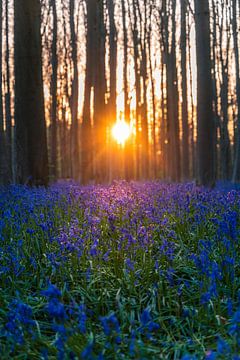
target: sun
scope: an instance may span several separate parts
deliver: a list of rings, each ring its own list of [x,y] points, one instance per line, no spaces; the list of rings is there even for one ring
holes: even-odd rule
[[[123,145],[130,136],[131,134],[131,130],[130,126],[124,121],[122,120],[117,122],[116,123],[112,129],[112,134],[113,138],[117,141],[118,144]]]

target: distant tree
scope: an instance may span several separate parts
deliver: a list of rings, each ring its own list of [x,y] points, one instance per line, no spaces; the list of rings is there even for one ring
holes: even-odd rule
[[[1,184],[5,183],[6,177],[5,169],[6,165],[6,160],[4,155],[6,150],[5,145],[4,121],[3,111],[3,107],[2,86],[2,37],[2,21],[3,9],[2,0],[0,0],[0,184]]]
[[[78,59],[78,51],[77,42],[76,25],[75,18],[76,0],[70,0],[69,4],[70,14],[70,24],[71,40],[72,56],[73,70],[72,68],[73,73],[72,86],[70,102],[71,118],[72,121],[71,126],[71,131],[72,155],[71,153],[73,164],[73,176],[76,180],[80,178],[80,164],[79,141],[79,120],[78,115],[79,93],[79,82]]]
[[[148,101],[147,97],[148,75],[147,52],[147,43],[148,29],[147,31],[148,23],[148,13],[149,5],[148,1],[144,1],[142,10],[139,0],[137,2],[138,15],[140,24],[139,23],[140,29],[140,35],[139,39],[140,43],[140,71],[142,88],[141,119],[142,137],[141,135],[142,151],[141,157],[142,165],[142,178],[146,179],[149,178],[149,133],[148,110]]]
[[[164,58],[166,63],[166,68],[167,110],[167,123],[168,145],[167,149],[168,161],[168,175],[172,181],[179,181],[180,179],[181,166],[180,145],[179,122],[179,117],[178,104],[179,100],[178,87],[177,66],[176,51],[176,7],[177,5],[176,0],[172,0],[170,4],[165,0],[163,2],[163,9],[162,18],[163,22],[162,33],[164,54]],[[169,33],[169,29],[171,29],[170,35]]]
[[[141,135],[140,131],[141,127],[141,85],[140,66],[139,62],[140,54],[139,43],[140,45],[140,40],[138,24],[138,0],[133,0],[132,5],[132,9],[131,28],[133,44],[134,69],[135,80],[135,84],[136,104],[135,112],[136,142],[136,178],[139,179],[141,178],[141,151],[140,153],[141,145]],[[130,14],[130,1],[128,0],[129,12]]]
[[[186,20],[187,4],[186,0],[182,0],[181,3],[181,45],[180,43],[181,49],[181,79],[182,101],[181,107],[182,127],[182,176],[184,180],[189,179],[189,136],[188,113],[188,97],[187,74],[187,27]]]
[[[116,120],[116,116],[117,110],[116,106],[117,92],[117,88],[116,90],[117,84],[117,32],[115,20],[115,1],[113,0],[107,0],[107,6],[110,26],[109,27],[109,44],[110,52],[109,57],[110,79],[108,108],[110,113],[110,122],[112,122]]]
[[[106,157],[106,129],[107,125],[106,118],[106,106],[105,102],[106,88],[106,70],[105,66],[106,46],[106,33],[104,11],[104,0],[95,0],[95,11],[94,24],[95,33],[94,40],[94,59],[99,59],[94,65],[94,97],[93,104],[94,110],[93,112],[94,130],[95,152],[94,150],[96,169],[95,178],[97,182],[104,182],[108,180]]]
[[[130,108],[129,95],[128,72],[129,67],[128,64],[129,57],[128,54],[129,41],[127,23],[127,15],[126,4],[125,0],[121,0],[121,8],[123,36],[123,80],[124,102],[124,119],[129,125],[130,121]],[[125,167],[125,176],[127,180],[132,179],[134,174],[133,161],[133,149],[131,145],[131,139],[128,139],[125,145],[124,163]]]
[[[236,127],[235,144],[236,142],[234,161],[233,174],[232,178],[233,182],[240,181],[240,77],[239,54],[239,40],[238,33],[239,35],[237,20],[240,17],[237,13],[237,2],[236,0],[232,0],[232,21],[233,37],[234,47],[235,67],[235,71],[236,93],[236,102],[237,106],[236,117]],[[240,10],[240,1],[238,1],[238,6]]]
[[[15,170],[13,162],[13,140],[12,115],[11,102],[11,98],[10,77],[11,79],[10,70],[10,56],[9,33],[9,0],[6,0],[5,7],[5,36],[6,52],[5,59],[6,67],[5,86],[6,90],[5,97],[5,112],[6,134],[6,152],[7,172],[7,176],[9,181],[15,180],[14,175]]]
[[[152,24],[153,22],[153,8],[154,0],[151,0],[149,6],[149,18],[147,30],[148,59],[149,65],[149,74],[151,86],[151,90],[152,110],[152,117],[153,121],[152,126],[152,136],[153,148],[152,165],[150,170],[152,170],[153,176],[155,179],[157,176],[157,141],[156,137],[157,133],[157,105],[156,96],[155,85],[154,72],[153,74],[154,68],[153,61],[152,57],[154,49],[152,40],[153,34]]]
[[[230,56],[229,51],[231,38],[230,29],[227,23],[230,13],[229,15],[230,10],[225,6],[228,5],[225,0],[221,0],[221,14],[225,13],[225,16],[219,16],[219,30],[220,34],[219,39],[219,66],[220,64],[219,74],[221,75],[220,90],[220,101],[221,105],[220,122],[220,175],[223,180],[230,180],[231,176],[231,151],[229,131],[228,129],[229,125],[229,116],[228,112],[229,100],[229,70],[228,72]]]
[[[107,107],[108,107],[108,127],[111,128],[116,120],[117,116],[117,57],[118,53],[117,42],[117,37],[118,37],[115,18],[115,10],[116,0],[107,0],[106,4],[107,4],[108,15],[109,21],[109,77],[110,75],[109,84],[109,95]],[[113,145],[111,139],[109,142],[111,146],[109,150],[110,151],[108,164],[110,176],[110,180],[116,176],[116,165],[115,167],[116,160],[114,157]]]
[[[51,56],[51,65],[52,69],[51,82],[51,174],[54,180],[57,176],[57,102],[58,72],[58,57],[57,50],[58,32],[58,28],[57,7],[56,0],[51,0],[52,13],[53,21],[52,37]]]
[[[206,186],[213,186],[215,182],[214,157],[215,152],[214,149],[215,145],[214,138],[214,125],[213,102],[211,67],[210,36],[210,25],[209,0],[200,0],[202,1],[195,0],[195,11],[196,33],[196,44],[197,66],[197,118],[198,152],[198,184]]]
[[[87,183],[92,179],[93,175],[93,148],[91,120],[91,97],[92,89],[94,85],[94,58],[95,60],[94,51],[94,29],[95,7],[95,0],[87,0],[86,3],[86,57],[85,80],[84,97],[83,112],[83,116],[81,134],[81,179],[83,184]]]
[[[15,20],[14,29],[15,67],[15,109],[16,141],[17,183],[30,183],[34,185],[47,185],[48,181],[48,162],[45,119],[44,112],[43,81],[42,76],[42,57],[40,28],[41,22],[41,9],[39,0],[14,0],[14,7]]]

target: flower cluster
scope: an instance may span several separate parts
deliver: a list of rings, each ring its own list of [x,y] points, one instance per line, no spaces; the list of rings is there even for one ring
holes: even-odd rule
[[[74,183],[59,183],[47,188],[29,188],[25,186],[11,186],[0,189],[0,347],[3,360],[18,357],[73,359],[129,359],[133,358],[150,359],[239,359],[240,347],[240,301],[239,280],[240,250],[239,246],[240,232],[240,191],[222,185],[211,191],[189,184],[165,184],[158,182],[124,182],[115,182],[108,186],[93,185],[82,187]]]

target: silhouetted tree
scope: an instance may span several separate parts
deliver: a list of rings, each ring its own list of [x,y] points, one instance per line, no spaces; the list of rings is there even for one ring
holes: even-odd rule
[[[211,73],[210,33],[210,25],[209,0],[200,0],[202,1],[195,0],[195,11],[196,33],[196,43],[197,65],[197,109],[198,155],[198,183],[207,186],[213,186],[215,182],[214,159],[214,148],[215,144],[214,139],[214,118],[212,106],[213,106],[212,80]]]
[[[48,163],[46,133],[44,110],[42,67],[41,34],[40,35],[41,15],[40,0],[14,0],[15,23],[14,28],[15,64],[15,110],[16,140],[17,182],[22,183],[30,183],[36,185],[47,185],[48,181]]]

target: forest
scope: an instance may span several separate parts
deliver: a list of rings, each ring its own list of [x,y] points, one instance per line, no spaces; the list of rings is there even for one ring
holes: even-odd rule
[[[8,360],[240,360],[240,75],[239,62],[240,40],[240,0],[0,0],[0,281],[0,359]]]
[[[117,0],[97,1],[69,0],[15,1],[7,0],[0,3],[1,23],[0,66],[1,70],[0,129],[1,148],[0,169],[0,183],[43,184],[60,179],[74,179],[83,183],[108,183],[116,179],[138,180],[161,179],[176,182],[194,180],[201,185],[214,186],[216,180],[238,182],[240,177],[240,148],[239,144],[240,124],[239,112],[240,96],[239,63],[239,1],[233,0],[186,1],[168,0]],[[122,144],[111,135],[115,123],[125,126],[130,132]]]

